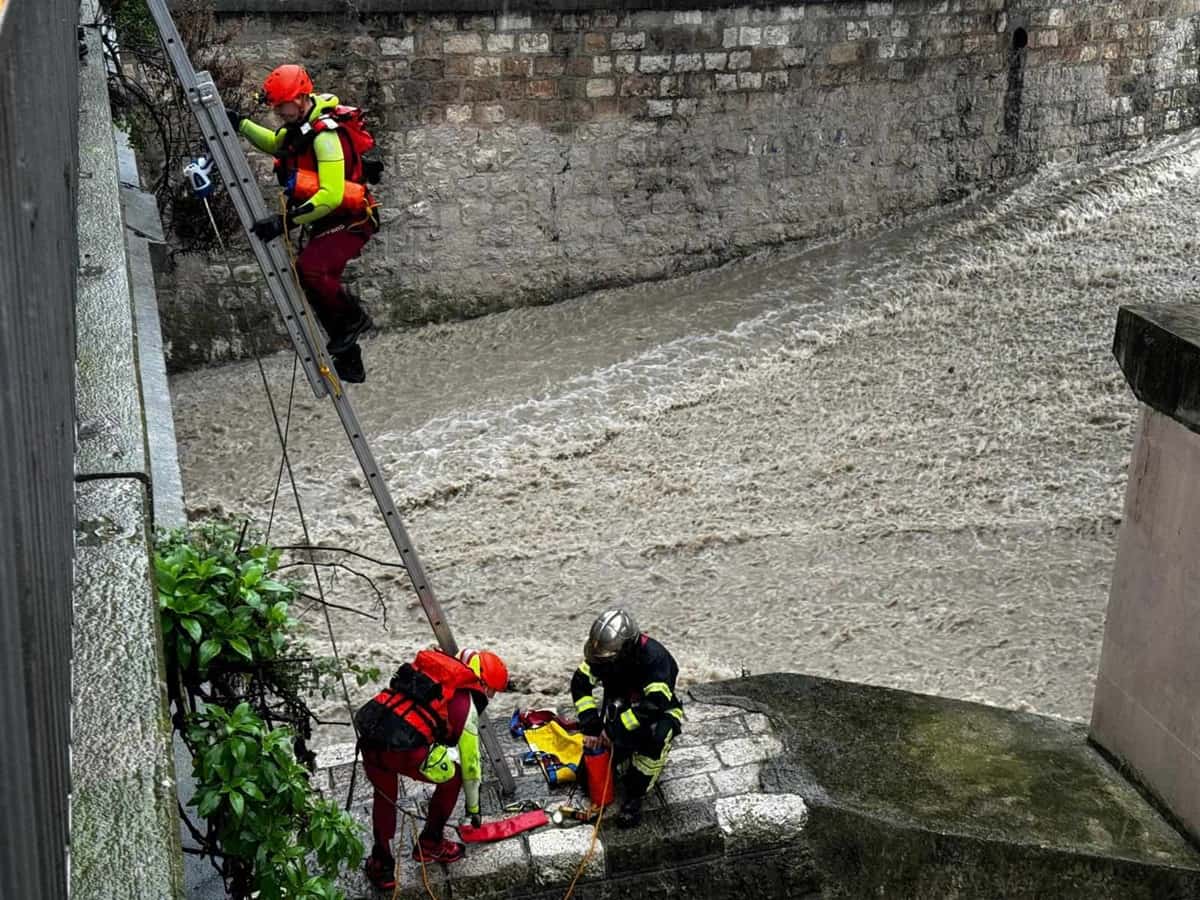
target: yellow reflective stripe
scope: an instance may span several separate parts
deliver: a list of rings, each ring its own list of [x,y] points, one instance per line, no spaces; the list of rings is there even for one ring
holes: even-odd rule
[[[652,760],[647,757],[636,755],[632,756],[632,762],[635,767],[644,774],[651,776],[661,773],[665,765],[665,760]]]
[[[681,722],[684,720],[684,712],[682,708],[674,708],[667,710],[667,714],[674,717]]]
[[[577,713],[582,713],[588,710],[592,710],[597,708],[597,702],[593,695],[587,695],[575,701],[575,709]]]
[[[578,670],[588,678],[591,684],[596,685],[597,679],[593,674],[588,663],[585,661],[579,665]]]
[[[673,738],[669,736],[664,742],[662,753],[656,760],[639,754],[633,754],[631,762],[635,769],[650,778],[650,782],[647,786],[647,790],[653,787],[665,767]]]
[[[656,692],[663,694],[668,700],[672,699],[673,695],[671,690],[668,684],[663,682],[656,682],[646,685],[643,689],[643,694],[646,695]]]
[[[636,730],[640,725],[638,718],[632,709],[628,709],[623,712],[620,717],[620,721],[625,728],[630,731]]]

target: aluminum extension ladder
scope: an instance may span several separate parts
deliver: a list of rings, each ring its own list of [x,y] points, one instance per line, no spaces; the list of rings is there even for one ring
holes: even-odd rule
[[[147,0],[165,48],[234,205],[316,398],[330,396],[424,611],[442,650],[455,655],[459,649],[404,525],[342,385],[330,372],[331,368],[323,347],[312,337],[320,334],[306,302],[298,291],[288,255],[279,237],[266,243],[255,236],[250,226],[270,214],[238,138],[227,119],[221,99],[209,72],[195,72],[171,16],[166,0]],[[486,715],[479,715],[480,739],[505,796],[515,792],[515,783]]]

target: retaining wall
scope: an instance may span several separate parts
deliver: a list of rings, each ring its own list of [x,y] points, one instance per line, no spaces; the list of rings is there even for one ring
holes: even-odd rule
[[[233,45],[256,85],[276,63],[303,62],[319,87],[369,109],[390,169],[379,193],[387,226],[351,270],[360,292],[383,325],[398,325],[478,314],[707,267],[771,244],[826,235],[922,209],[995,185],[1049,161],[1093,158],[1196,123],[1196,0],[1050,3],[1021,0],[897,0],[756,6],[670,0],[649,10],[622,3],[561,2],[536,10],[457,0],[403,4],[390,0],[218,0],[223,23],[238,29]],[[248,350],[230,310],[257,298],[257,270],[195,256],[181,258],[161,283],[170,362],[177,369],[240,355]]]

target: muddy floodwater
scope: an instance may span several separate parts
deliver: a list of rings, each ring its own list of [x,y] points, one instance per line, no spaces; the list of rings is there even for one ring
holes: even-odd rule
[[[1191,301],[1197,287],[1200,139],[1178,137],[1102,163],[1051,168],[1010,191],[850,241],[776,251],[711,272],[463,322],[381,335],[364,342],[369,383],[350,388],[352,399],[460,644],[493,648],[508,658],[516,691],[499,708],[562,699],[592,616],[608,605],[623,604],[678,657],[684,682],[779,670],[806,672],[1083,719],[1089,714],[1137,407],[1110,352],[1119,304]],[[266,528],[281,453],[253,362],[182,374],[172,384],[189,513],[247,515]],[[312,539],[383,559],[397,557],[332,407],[313,398],[301,376],[287,436]],[[323,570],[329,598],[379,616],[376,594],[352,569],[371,577],[386,601],[387,623],[335,610],[331,618],[340,651],[388,670],[432,636],[403,571],[332,553],[349,568]],[[299,542],[298,518],[285,486],[270,531],[275,543]],[[286,410],[293,358],[278,354],[265,362],[277,403]],[[304,606],[314,644],[327,645],[321,610]],[[345,719],[345,705],[329,700],[323,713]],[[331,726],[324,739],[344,739],[350,731]]]

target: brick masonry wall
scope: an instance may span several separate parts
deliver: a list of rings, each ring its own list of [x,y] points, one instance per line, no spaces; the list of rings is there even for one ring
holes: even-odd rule
[[[235,42],[256,80],[283,60],[304,63],[321,89],[368,108],[390,168],[379,193],[387,226],[350,270],[356,287],[384,325],[467,316],[711,266],[770,244],[825,235],[953,199],[1052,161],[1092,158],[1197,124],[1197,0],[1052,3],[1003,0],[895,0],[669,10],[366,15],[225,15],[226,23],[241,26]],[[231,335],[228,308],[256,296],[256,271],[192,257],[164,275],[160,293],[173,367],[180,368],[242,354],[244,342]]]

